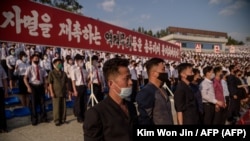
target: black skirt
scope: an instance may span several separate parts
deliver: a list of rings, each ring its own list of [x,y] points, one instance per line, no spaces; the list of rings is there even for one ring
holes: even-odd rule
[[[8,67],[8,76],[9,80],[17,80],[17,76],[14,75],[15,66],[12,66],[13,69],[9,69]]]
[[[20,94],[27,94],[28,92],[27,93],[27,88],[23,80],[24,76],[18,76],[18,82]]]
[[[68,91],[74,92],[73,91],[72,81],[71,78],[68,78]]]

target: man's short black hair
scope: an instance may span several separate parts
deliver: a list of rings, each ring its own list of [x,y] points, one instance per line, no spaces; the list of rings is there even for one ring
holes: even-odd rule
[[[149,75],[150,70],[155,66],[156,66],[160,63],[165,63],[165,61],[163,59],[159,58],[152,58],[148,60],[145,64],[146,64],[146,68]]]
[[[103,70],[104,77],[106,81],[108,81],[111,75],[115,75],[119,73],[119,67],[128,67],[129,63],[130,62],[126,59],[118,58],[113,58],[109,60],[108,60],[104,63]]]
[[[185,70],[188,68],[192,68],[193,65],[190,63],[182,63],[177,66],[178,74],[180,74]]]
[[[220,72],[222,69],[222,67],[220,66],[216,67],[213,69],[213,70],[215,74],[218,72]]]
[[[93,55],[91,59],[93,60],[91,61],[98,61],[99,59],[97,55]]]
[[[80,54],[76,54],[76,57],[75,55],[74,60],[83,60],[83,58]]]
[[[235,65],[230,65],[229,68],[230,73],[235,67]]]
[[[53,64],[54,64],[59,61],[62,62],[62,59],[58,58],[53,60]]]
[[[203,69],[203,73],[205,77],[207,73],[213,70],[213,67],[211,66],[207,66]]]
[[[199,74],[200,74],[200,70],[195,68],[193,68],[193,73],[194,75]]]

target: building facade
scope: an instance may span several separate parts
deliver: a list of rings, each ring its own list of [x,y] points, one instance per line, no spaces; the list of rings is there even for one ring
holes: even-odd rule
[[[227,40],[227,33],[223,32],[209,31],[205,30],[193,29],[177,27],[172,27],[172,26],[167,28],[168,35],[164,37],[160,38],[161,40],[171,42],[169,43],[178,44],[182,46],[180,47],[184,50],[194,50],[197,52],[210,52],[221,53],[225,52]]]

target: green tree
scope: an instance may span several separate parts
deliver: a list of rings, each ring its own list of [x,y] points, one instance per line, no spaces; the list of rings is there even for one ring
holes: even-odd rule
[[[228,43],[227,41],[226,45],[244,45],[244,42],[243,41],[239,41],[235,39],[230,36],[228,38]]]
[[[32,0],[38,2],[45,4],[48,4],[55,7],[63,9],[69,11],[74,12],[72,13],[82,14],[81,11],[82,7],[83,8],[82,4],[81,6],[77,0]]]

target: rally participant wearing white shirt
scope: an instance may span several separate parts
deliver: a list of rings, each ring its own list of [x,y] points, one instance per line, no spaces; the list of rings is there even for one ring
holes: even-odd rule
[[[37,125],[39,121],[37,120],[39,119],[38,114],[37,108],[40,107],[40,116],[41,122],[48,122],[47,115],[45,108],[45,89],[47,88],[46,79],[47,75],[48,75],[45,70],[41,67],[39,65],[39,56],[38,54],[34,54],[31,56],[32,64],[32,65],[28,67],[25,73],[24,80],[26,86],[28,91],[31,95],[31,104],[30,108],[31,112],[31,118],[32,124],[33,126]]]
[[[76,97],[74,104],[74,114],[77,118],[77,121],[80,123],[82,123],[84,119],[84,114],[87,107],[87,102],[86,104],[87,98],[87,79],[88,75],[87,71],[83,68],[83,58],[81,55],[77,54],[74,59],[76,62],[75,66],[72,69],[71,77],[73,90]]]
[[[7,56],[6,61],[6,63],[8,67],[8,71],[9,85],[9,86],[12,91],[12,87],[13,88],[15,84],[16,78],[14,74],[14,71],[17,59],[15,55],[15,49],[13,47],[9,49],[9,54],[11,55]]]
[[[18,84],[19,90],[21,97],[21,102],[23,106],[28,106],[28,95],[27,88],[23,80],[25,74],[27,69],[30,65],[27,62],[27,56],[25,52],[23,51],[21,51],[19,57],[19,61],[18,59],[16,65],[15,69],[15,73],[14,71],[15,74],[18,78],[18,82],[19,82]]]

